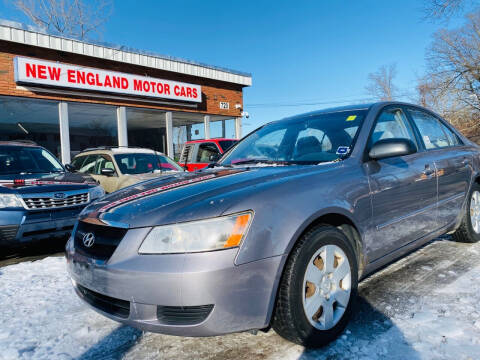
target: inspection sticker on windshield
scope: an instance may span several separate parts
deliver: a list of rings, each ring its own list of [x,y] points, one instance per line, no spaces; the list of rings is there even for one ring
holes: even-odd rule
[[[357,115],[351,115],[347,117],[346,121],[354,121],[357,117]]]
[[[339,146],[337,149],[336,154],[339,155],[344,155],[349,153],[350,149],[349,147],[345,146]]]

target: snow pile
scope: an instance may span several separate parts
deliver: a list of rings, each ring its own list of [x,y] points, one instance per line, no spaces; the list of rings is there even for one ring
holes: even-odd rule
[[[174,358],[237,359],[380,359],[480,359],[480,244],[460,244],[441,239],[429,245],[362,282],[357,310],[347,329],[339,339],[323,349],[309,350],[284,340],[272,331],[255,336],[245,333],[209,338],[182,338],[142,332],[107,319],[91,310],[76,297],[66,272],[64,258],[52,257],[33,262],[26,262],[0,268],[0,359],[140,359]]]
[[[51,257],[39,261],[22,263],[5,267],[0,269],[0,359],[70,359],[92,353],[92,345],[100,343],[104,337],[114,331],[119,329],[119,324],[104,318],[89,309],[79,300],[74,292],[66,271],[65,261],[63,257]],[[131,340],[133,336],[138,336],[141,332],[124,326],[121,333],[130,339],[121,338],[117,344],[106,344],[105,348],[119,346]]]

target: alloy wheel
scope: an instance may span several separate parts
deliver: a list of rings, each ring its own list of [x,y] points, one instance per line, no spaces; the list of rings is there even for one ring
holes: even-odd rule
[[[472,227],[476,234],[480,233],[480,192],[478,191],[473,191],[471,198],[470,205],[470,216]]]

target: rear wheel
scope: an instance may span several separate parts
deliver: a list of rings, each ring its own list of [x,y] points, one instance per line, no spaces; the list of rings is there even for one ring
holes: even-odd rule
[[[310,347],[320,347],[335,339],[344,329],[351,315],[352,307],[357,291],[357,264],[355,256],[349,241],[343,232],[332,226],[318,226],[307,232],[300,240],[293,250],[288,261],[281,281],[275,310],[272,323],[274,330],[283,337],[298,344]]]
[[[453,238],[455,241],[462,242],[474,243],[480,241],[480,186],[478,183],[474,183],[471,188],[467,202],[466,210],[460,226],[453,235]]]

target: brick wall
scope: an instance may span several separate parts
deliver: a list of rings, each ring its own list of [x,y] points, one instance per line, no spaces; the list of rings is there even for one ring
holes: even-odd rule
[[[236,117],[240,116],[240,110],[235,108],[235,104],[243,105],[242,85],[234,84],[160,70],[134,65],[69,53],[9,42],[0,40],[0,95],[28,97],[65,101],[85,102],[114,105],[189,112],[204,113]],[[23,56],[95,68],[134,74],[201,85],[202,89],[202,102],[195,109],[179,105],[159,105],[128,99],[120,100],[96,98],[85,96],[75,96],[55,93],[53,89],[51,93],[35,93],[26,89],[18,88],[14,80],[14,67],[13,60],[15,56]],[[225,101],[230,103],[230,110],[220,110],[219,101]]]

